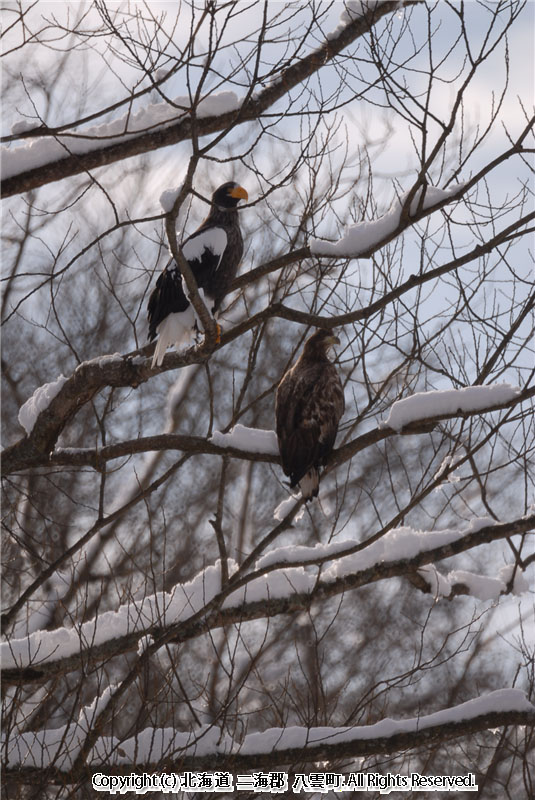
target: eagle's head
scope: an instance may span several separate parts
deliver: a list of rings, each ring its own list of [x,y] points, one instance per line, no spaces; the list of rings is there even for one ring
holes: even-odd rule
[[[231,181],[220,186],[212,195],[212,204],[223,209],[230,209],[235,208],[242,199],[246,201],[248,200],[248,194],[246,190],[237,183]]]
[[[333,330],[319,329],[306,341],[304,349],[304,355],[315,359],[328,357],[328,353],[331,347],[340,344],[340,340]]]

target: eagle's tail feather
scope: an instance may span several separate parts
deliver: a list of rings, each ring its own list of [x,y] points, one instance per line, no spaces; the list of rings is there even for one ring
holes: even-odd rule
[[[319,473],[317,468],[313,466],[303,477],[299,482],[300,490],[305,501],[309,501],[313,498],[318,496],[319,488]]]
[[[194,321],[194,317],[191,308],[193,307],[189,306],[184,312],[172,312],[158,325],[157,330],[158,337],[152,360],[152,367],[160,366],[163,360],[167,348],[174,345],[177,349],[190,338]]]

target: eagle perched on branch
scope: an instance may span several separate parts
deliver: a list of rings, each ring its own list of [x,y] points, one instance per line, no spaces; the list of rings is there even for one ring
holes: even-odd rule
[[[325,465],[334,445],[340,419],[344,411],[344,396],[340,378],[328,355],[329,349],[340,341],[332,331],[318,329],[305,343],[303,351],[296,363],[284,375],[279,384],[276,394],[276,429],[283,470],[290,478],[291,489],[299,484],[303,498],[308,501],[319,494],[319,467]]]
[[[226,182],[212,194],[210,212],[198,229],[182,243],[181,248],[196,280],[202,299],[208,298],[207,306],[212,313],[217,311],[237,272],[243,252],[243,241],[239,225],[237,206],[240,200],[249,200],[245,189],[235,182]],[[158,338],[151,366],[161,365],[166,349],[171,345],[179,346],[188,337],[195,322],[194,310],[188,299],[180,270],[172,258],[159,277],[148,301],[149,341]]]

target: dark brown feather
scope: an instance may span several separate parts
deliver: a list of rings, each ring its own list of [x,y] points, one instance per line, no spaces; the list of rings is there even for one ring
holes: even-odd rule
[[[328,331],[317,331],[305,344],[304,351],[296,363],[284,375],[278,387],[276,397],[276,429],[283,470],[290,478],[290,484],[292,488],[299,483],[304,497],[308,499],[318,494],[319,468],[325,464],[334,446],[340,419],[344,411],[344,397],[341,382],[336,369],[326,354],[332,341],[332,334]]]

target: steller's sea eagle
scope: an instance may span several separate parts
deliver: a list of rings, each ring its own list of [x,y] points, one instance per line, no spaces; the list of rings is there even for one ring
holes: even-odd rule
[[[194,275],[202,298],[208,298],[207,306],[213,313],[217,311],[237,272],[243,251],[243,241],[239,225],[237,206],[240,200],[249,198],[246,190],[235,182],[226,182],[212,194],[210,212],[198,229],[182,243],[181,250]],[[194,310],[189,302],[179,268],[172,258],[159,277],[148,301],[149,341],[158,338],[153,357],[152,366],[161,364],[167,348],[173,345],[179,346],[188,337],[195,322]]]
[[[307,501],[318,495],[319,485],[319,467],[325,464],[334,446],[339,422],[344,410],[344,396],[341,382],[335,367],[328,357],[329,348],[341,341],[330,330],[317,330],[305,343],[303,351],[296,363],[284,374],[277,388],[275,412],[276,416],[276,429],[283,470],[290,478],[290,484],[292,488],[299,484],[303,498]]]

